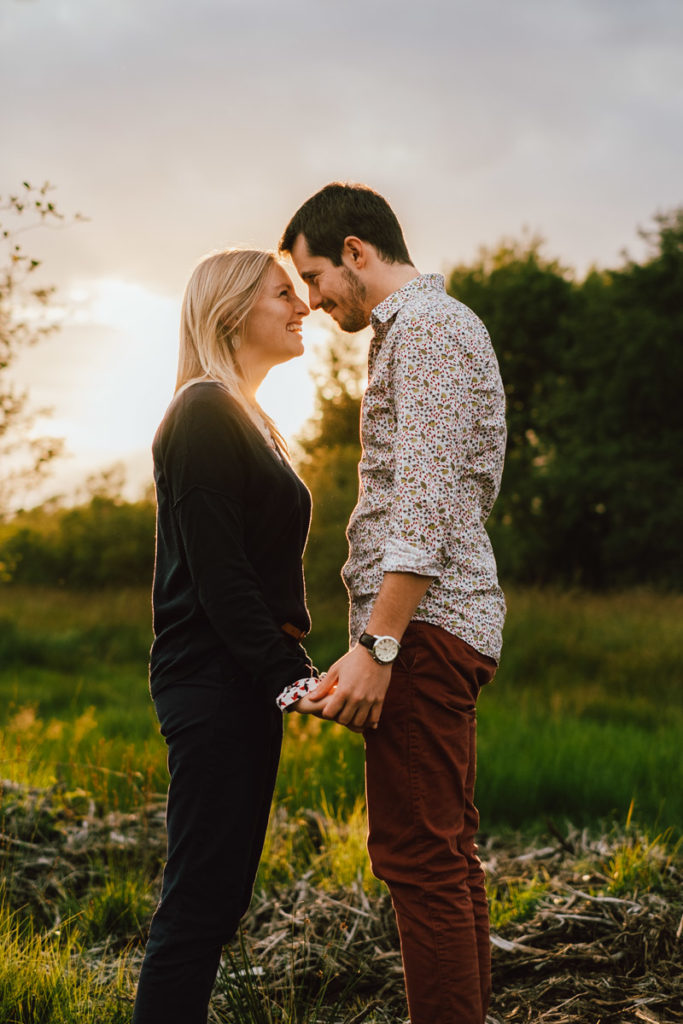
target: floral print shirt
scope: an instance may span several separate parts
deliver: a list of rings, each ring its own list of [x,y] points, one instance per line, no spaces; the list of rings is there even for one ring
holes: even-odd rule
[[[497,361],[486,327],[470,309],[447,294],[442,275],[430,274],[415,277],[373,309],[371,321],[375,333],[369,349],[369,378],[361,413],[362,456],[359,467],[359,499],[348,526],[349,557],[341,572],[350,596],[350,634],[353,643],[365,629],[385,572],[406,572],[435,577],[412,618],[442,627],[494,660],[499,660],[506,601],[498,584],[495,559],[484,525],[500,487],[506,438],[504,393]]]

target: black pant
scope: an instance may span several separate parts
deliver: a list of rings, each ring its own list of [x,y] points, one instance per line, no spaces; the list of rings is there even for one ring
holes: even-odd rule
[[[206,1024],[209,1000],[219,963],[222,945],[233,937],[248,906],[262,850],[279,759],[282,735],[282,717],[273,700],[254,683],[214,669],[199,678],[166,687],[153,700],[167,745],[170,779],[167,814],[168,850],[160,902],[153,918],[139,981],[132,1024]]]

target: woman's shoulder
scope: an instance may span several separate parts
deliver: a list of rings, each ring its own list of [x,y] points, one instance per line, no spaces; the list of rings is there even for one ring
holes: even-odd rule
[[[204,413],[226,416],[237,415],[239,411],[239,403],[221,382],[213,380],[199,380],[185,385],[176,392],[166,412],[174,415],[192,413],[200,415]]]
[[[176,447],[177,442],[182,441],[183,446],[193,447],[193,440],[200,443],[207,442],[219,446],[229,438],[232,445],[246,439],[245,426],[245,417],[237,401],[221,383],[214,381],[199,381],[183,388],[176,393],[166,411],[155,437],[155,445],[165,448],[169,446]]]
[[[183,387],[175,394],[164,416],[164,422],[173,423],[183,421],[186,426],[208,424],[226,424],[242,426],[245,418],[239,403],[219,381],[199,381]]]

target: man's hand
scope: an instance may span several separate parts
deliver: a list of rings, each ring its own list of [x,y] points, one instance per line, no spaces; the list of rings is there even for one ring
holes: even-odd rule
[[[325,677],[326,688],[316,688],[306,699],[314,704],[319,704],[325,695],[325,703],[322,713],[322,718],[334,720],[355,732],[361,732],[365,729],[377,727],[391,675],[391,665],[384,666],[376,663],[366,649],[360,646],[355,646],[331,666]]]

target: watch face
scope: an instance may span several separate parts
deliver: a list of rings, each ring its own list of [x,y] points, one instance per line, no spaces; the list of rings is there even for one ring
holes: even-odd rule
[[[376,658],[379,662],[387,664],[395,660],[398,653],[399,647],[398,643],[394,638],[386,636],[387,637],[379,637],[376,641],[373,648],[373,652]]]

